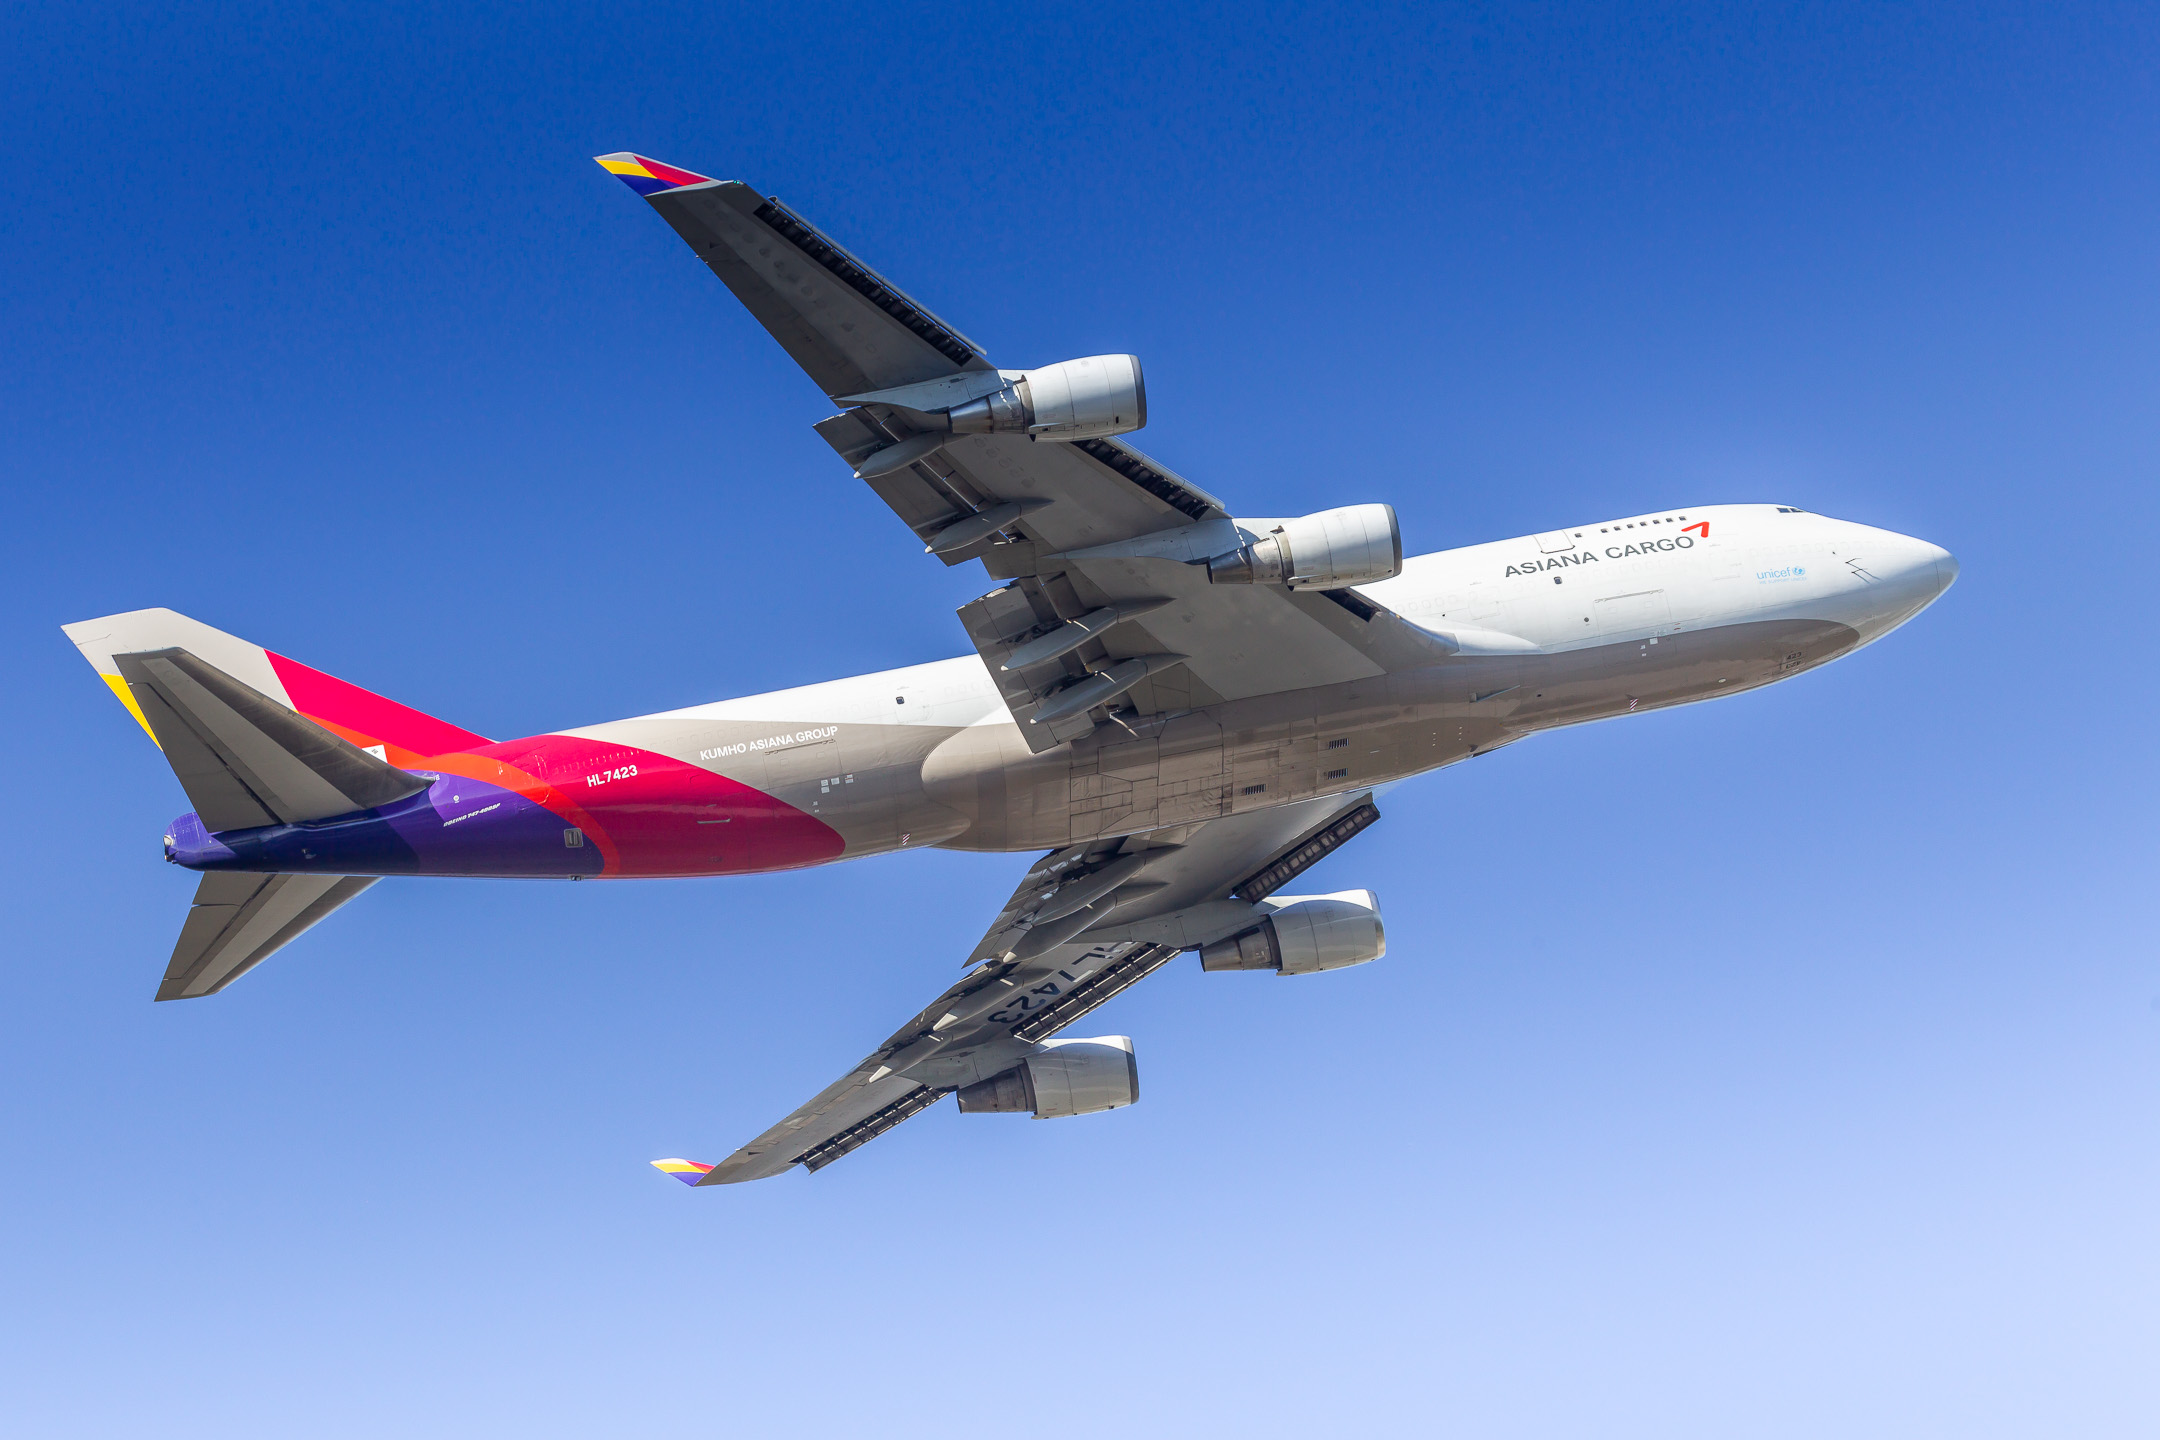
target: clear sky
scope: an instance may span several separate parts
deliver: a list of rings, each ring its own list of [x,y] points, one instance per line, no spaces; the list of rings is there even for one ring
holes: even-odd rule
[[[0,78],[15,179],[0,225],[0,569],[11,809],[0,1043],[0,1429],[15,1437],[962,1435],[1081,1428],[1131,1436],[2150,1437],[2160,1425],[2160,968],[2154,964],[2154,564],[2160,25],[2139,6],[688,6],[523,5],[42,6],[11,13]],[[1393,791],[1384,819],[1308,882],[1380,893],[1392,949],[1380,964],[1304,981],[1169,968],[1087,1022],[1136,1039],[1145,1098],[1130,1110],[1053,1124],[934,1111],[823,1173],[694,1194],[646,1167],[658,1155],[715,1160],[825,1084],[946,983],[1028,859],[926,852],[784,876],[601,885],[391,880],[215,1000],[150,1004],[194,881],[158,859],[180,788],[56,627],[104,612],[167,605],[492,736],[518,735],[944,657],[966,648],[952,609],[988,585],[934,564],[808,428],[830,407],[656,216],[588,157],[625,148],[775,192],[1013,366],[1115,350],[1144,357],[1153,404],[1140,446],[1253,515],[1389,500],[1417,552],[1677,505],[1774,500],[1926,537],[1959,555],[1963,580],[1906,630],[1823,671],[1727,702],[1546,736]]]

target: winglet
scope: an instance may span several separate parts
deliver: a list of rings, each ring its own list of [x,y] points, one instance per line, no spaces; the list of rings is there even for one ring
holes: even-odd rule
[[[713,179],[628,152],[617,153],[596,157],[596,162],[641,195],[649,196],[664,191],[691,185],[711,183]]]
[[[687,1185],[696,1186],[715,1166],[676,1158],[650,1161],[655,1168],[680,1180]]]

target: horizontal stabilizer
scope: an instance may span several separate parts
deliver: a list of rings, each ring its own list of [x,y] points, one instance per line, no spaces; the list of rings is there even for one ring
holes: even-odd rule
[[[650,1161],[655,1168],[680,1180],[687,1185],[697,1186],[703,1177],[713,1170],[715,1166],[678,1158]]]
[[[279,874],[212,873],[203,876],[156,999],[161,1001],[202,996],[215,993],[375,882],[375,878]]]
[[[180,647],[114,655],[113,659],[138,709],[173,768],[205,828],[216,832],[319,820],[383,806],[425,789],[429,782],[367,752]]]

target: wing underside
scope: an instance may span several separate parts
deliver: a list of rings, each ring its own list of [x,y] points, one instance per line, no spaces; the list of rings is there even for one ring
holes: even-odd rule
[[[1043,1042],[1156,971],[1181,952],[1251,928],[1261,916],[1256,904],[1379,818],[1369,793],[1361,791],[1048,854],[1034,864],[975,949],[970,971],[831,1086],[693,1182],[711,1186],[766,1177],[799,1165],[815,1172],[960,1089],[1013,1071]]]
[[[1116,438],[1047,439],[1024,433],[936,434],[942,418],[876,398],[904,391],[915,406],[929,390],[970,397],[1005,383],[979,346],[776,199],[738,182],[714,181],[626,153],[600,162],[638,190],[824,392],[849,407],[815,428],[925,545],[949,566],[977,559],[1006,587],[962,610],[962,619],[1031,748],[1041,752],[1115,719],[1129,726],[1224,701],[1361,679],[1445,660],[1449,652],[1430,636],[1353,590],[1297,593],[1280,586],[1212,586],[1203,562],[1244,542],[1223,502]],[[1010,652],[1077,622],[1089,622],[1084,640],[1045,659],[1007,670]],[[909,462],[878,466],[870,459],[904,454]],[[1075,704],[1108,689],[1100,703]]]
[[[1447,660],[1447,647],[1354,590],[1298,591],[1281,584],[1214,584],[1207,562],[1257,538],[1220,500],[1113,436],[1146,421],[1137,361],[1130,366],[1135,422],[1056,438],[1033,427],[961,425],[960,412],[1007,401],[1030,372],[997,369],[980,347],[775,198],[625,152],[599,161],[645,198],[841,411],[816,424],[819,435],[945,565],[979,559],[1001,587],[962,608],[959,615],[1030,749],[1041,753],[1106,727],[1151,737],[1197,709],[1246,698],[1364,680]],[[1184,951],[1255,928],[1266,893],[1378,817],[1362,792],[1210,819],[1056,852],[1036,863],[971,955],[968,973],[839,1080],[721,1163],[655,1162],[690,1184],[723,1184],[828,1164],[959,1089],[1011,1074],[1049,1037]]]
[[[795,361],[831,397],[882,390],[992,367],[976,345],[780,202],[740,182],[698,180],[647,195],[648,201]]]

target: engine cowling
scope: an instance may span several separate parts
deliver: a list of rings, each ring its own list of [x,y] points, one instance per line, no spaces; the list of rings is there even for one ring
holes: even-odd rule
[[[1272,970],[1281,975],[1311,974],[1369,962],[1386,954],[1385,932],[1375,895],[1366,889],[1307,897],[1273,897],[1260,903],[1274,911],[1259,926],[1201,947],[1201,963],[1205,970]]]
[[[958,1106],[965,1113],[1031,1113],[1037,1118],[1060,1118],[1098,1112],[1131,1104],[1138,1098],[1137,1069],[1131,1039],[1123,1036],[1044,1041],[1019,1067],[958,1090]]]
[[[1107,355],[1067,361],[1023,372],[1000,390],[950,409],[948,416],[950,428],[955,434],[1026,433],[1039,439],[1074,440],[1106,437],[1139,429],[1147,422],[1144,376],[1136,355]]]
[[[1254,542],[1208,560],[1209,579],[1215,584],[1274,584],[1296,589],[1331,589],[1394,578],[1402,570],[1402,546],[1398,521],[1391,505],[1365,504],[1328,510],[1296,519],[1277,522]]]

